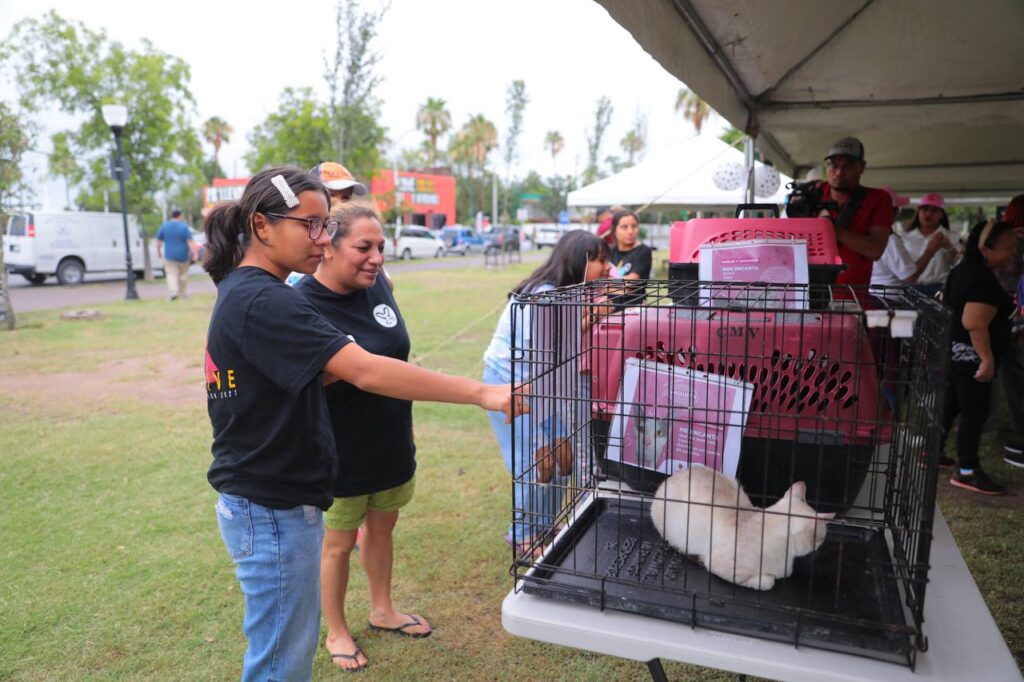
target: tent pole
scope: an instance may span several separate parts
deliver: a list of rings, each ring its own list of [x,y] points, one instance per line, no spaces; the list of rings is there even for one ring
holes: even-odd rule
[[[746,171],[745,203],[754,203],[754,172],[755,162],[754,139],[751,135],[744,138],[744,163]]]

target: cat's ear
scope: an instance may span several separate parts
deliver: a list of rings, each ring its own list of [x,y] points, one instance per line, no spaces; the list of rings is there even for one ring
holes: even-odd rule
[[[806,492],[806,482],[800,481],[793,484],[787,492],[787,493],[792,499],[796,499],[801,501],[805,500]]]

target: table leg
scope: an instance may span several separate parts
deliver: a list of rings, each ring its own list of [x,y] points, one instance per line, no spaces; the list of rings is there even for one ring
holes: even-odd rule
[[[668,679],[659,658],[655,658],[648,661],[647,664],[653,682],[668,682]]]

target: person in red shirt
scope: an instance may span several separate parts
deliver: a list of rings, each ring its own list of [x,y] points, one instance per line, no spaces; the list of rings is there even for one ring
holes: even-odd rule
[[[825,158],[827,179],[823,184],[822,201],[835,200],[839,208],[828,212],[834,223],[839,255],[848,267],[837,276],[837,284],[866,285],[870,283],[873,262],[881,258],[891,233],[892,199],[884,190],[864,187],[859,182],[866,167],[863,144],[855,137],[843,137],[832,144]],[[850,209],[845,207],[852,202]]]

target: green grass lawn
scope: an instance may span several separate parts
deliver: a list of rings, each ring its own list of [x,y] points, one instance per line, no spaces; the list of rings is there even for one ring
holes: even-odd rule
[[[202,349],[212,296],[171,303],[156,300],[100,306],[101,320],[62,322],[55,311],[21,314],[19,329],[3,336],[0,352],[0,579],[0,679],[232,679],[238,676],[245,641],[241,632],[242,598],[216,528],[214,492],[205,481],[210,439],[202,379]],[[508,572],[511,555],[502,540],[508,517],[509,483],[485,416],[476,408],[418,403],[414,411],[419,465],[417,499],[404,511],[397,530],[395,592],[398,606],[424,614],[439,628],[431,638],[417,642],[355,628],[375,679],[510,679],[521,680],[642,679],[646,666],[507,636],[500,624],[501,601],[512,585]],[[506,293],[535,263],[494,271],[471,269],[400,274],[396,293],[412,335],[414,359],[425,367],[475,377]],[[979,500],[952,490],[942,481],[940,503],[995,618],[1018,660],[1024,660],[1024,571],[1020,560],[1024,530],[1019,499]],[[356,569],[349,601],[350,622],[366,623],[367,603],[364,576]],[[671,679],[728,680],[733,676],[678,664],[667,664]],[[321,650],[315,661],[315,679],[342,678]],[[999,462],[988,467],[1016,491],[1024,490],[1024,476],[1006,471]],[[986,440],[994,460],[997,441]]]

